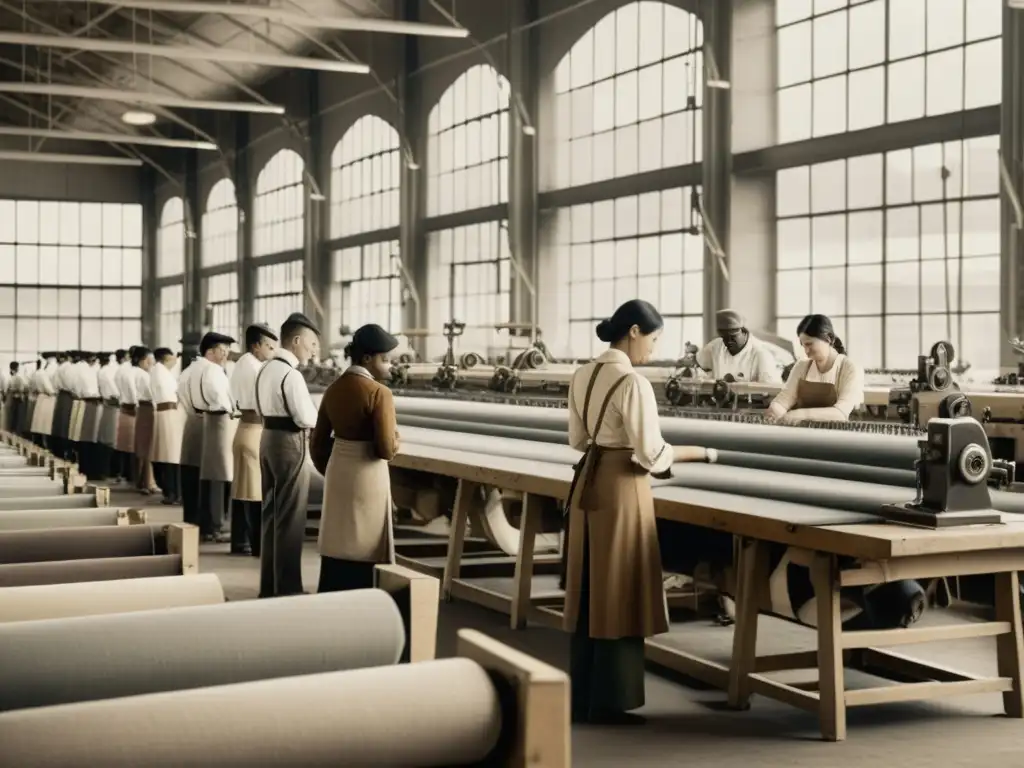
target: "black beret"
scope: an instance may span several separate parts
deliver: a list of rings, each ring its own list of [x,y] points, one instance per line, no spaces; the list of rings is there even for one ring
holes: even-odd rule
[[[246,335],[249,331],[254,329],[258,331],[260,335],[269,338],[274,341],[279,341],[278,335],[265,323],[253,323],[246,328]]]
[[[235,339],[227,335],[210,331],[206,333],[202,338],[200,342],[200,352],[203,354],[210,349],[221,344],[230,345],[235,343]]]
[[[372,355],[390,352],[398,346],[398,340],[380,326],[376,324],[368,324],[359,328],[352,336],[352,346],[364,353]]]
[[[319,328],[307,317],[304,314],[296,312],[291,314],[285,321],[282,326],[282,329],[296,325],[304,327],[314,332],[319,336],[320,332]]]

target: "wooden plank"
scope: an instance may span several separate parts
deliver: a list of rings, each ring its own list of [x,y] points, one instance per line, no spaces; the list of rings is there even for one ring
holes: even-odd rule
[[[458,577],[468,523],[469,513],[474,501],[474,495],[477,488],[476,484],[466,480],[460,480],[458,484],[451,525],[451,530],[448,545],[447,558],[442,580],[441,598],[448,602],[451,598],[451,589],[454,579]]]
[[[918,580],[956,575],[961,576],[992,573],[1024,569],[1024,546],[980,551],[966,549],[962,552],[910,556],[864,562],[859,567],[841,571],[840,582],[842,586],[866,586],[902,580]]]
[[[912,658],[900,653],[870,647],[859,652],[859,663],[854,667],[877,676],[882,672],[896,675],[906,680],[918,682],[936,681],[941,682],[955,682],[982,679],[982,677],[940,665]]]
[[[750,676],[754,673],[756,662],[756,645],[759,614],[759,586],[768,575],[768,562],[766,544],[750,539],[741,539],[738,563],[738,581],[736,603],[736,621],[734,631],[728,690],[728,703],[731,708],[744,709],[749,707],[750,689]]]
[[[1003,695],[1005,715],[1014,718],[1024,718],[1024,632],[1022,628],[1019,575],[1017,570],[996,574],[995,591],[995,620],[1009,622],[1013,632],[997,637],[996,643],[997,665],[999,675],[1009,679],[1013,685]]]
[[[534,566],[535,539],[541,528],[542,518],[542,508],[539,499],[531,499],[530,494],[523,494],[519,546],[516,558],[510,621],[512,629],[522,629],[526,627],[528,614],[531,603],[531,590]]]
[[[811,712],[817,712],[820,706],[819,694],[812,691],[803,690],[795,685],[784,683],[758,675],[751,675],[749,682],[752,692],[790,705]]]
[[[979,622],[940,626],[883,630],[865,630],[844,632],[842,638],[842,647],[848,649],[867,648],[875,646],[892,646],[927,642],[948,641],[979,637],[990,637],[1008,634],[1013,630],[1009,621]]]
[[[845,695],[845,705],[850,707],[889,703],[936,699],[959,695],[966,695],[1012,691],[1014,685],[1010,679],[1001,677],[954,682],[934,682],[908,683],[872,688],[847,691]]]
[[[845,683],[841,640],[842,636],[840,598],[836,559],[831,555],[819,553],[812,564],[811,573],[817,608],[818,661],[819,677],[819,713],[821,733],[826,740],[841,741],[846,739]]]

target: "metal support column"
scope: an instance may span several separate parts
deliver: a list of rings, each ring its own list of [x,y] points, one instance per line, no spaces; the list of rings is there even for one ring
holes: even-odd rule
[[[155,345],[159,331],[157,319],[159,312],[159,290],[155,285],[156,267],[156,247],[159,225],[159,213],[156,207],[156,193],[157,175],[155,170],[149,166],[142,168],[141,181],[142,185],[141,196],[144,228],[143,233],[142,285],[141,306],[142,316],[140,341]],[[83,338],[80,346],[91,346]]]
[[[402,149],[402,168],[400,196],[400,253],[396,255],[400,260],[405,328],[396,330],[421,329],[427,327],[428,313],[427,301],[429,270],[427,260],[426,236],[423,224],[425,214],[426,180],[423,169],[426,153],[426,139],[421,90],[415,76],[420,64],[419,38],[408,34],[401,41],[401,66],[396,81],[398,124]],[[403,0],[395,6],[400,20],[419,21],[419,0]],[[410,341],[413,348],[421,357],[426,355],[426,338],[413,336]]]
[[[202,260],[201,255],[201,224],[202,204],[199,191],[198,150],[189,150],[185,157],[184,201],[185,225],[184,266],[184,306],[182,314],[182,334],[201,331],[204,325],[205,313],[205,304],[199,272]]]
[[[728,286],[715,251],[708,242],[715,239],[725,254],[729,254],[730,211],[732,164],[731,133],[731,89],[707,86],[710,80],[729,83],[731,75],[732,41],[732,3],[713,0],[702,0],[699,7],[704,31],[703,137],[702,190],[704,217],[704,339],[699,341],[705,342],[714,336],[716,312],[728,302]],[[726,255],[726,268],[730,264]]]
[[[307,131],[304,149],[305,181],[305,222],[303,268],[304,289],[303,312],[319,326],[324,335],[322,357],[326,355],[326,346],[330,344],[338,329],[330,329],[330,315],[328,309],[330,277],[330,265],[322,247],[325,240],[323,226],[326,216],[323,173],[323,159],[322,120],[320,114],[320,72],[312,71],[306,73],[307,117]]]
[[[1011,338],[1024,335],[1020,322],[1019,308],[1024,300],[1024,190],[1024,10],[1013,10],[1004,2],[1002,47],[1003,53],[1003,93],[1001,115],[1000,155],[1001,197],[1001,285],[1000,318],[1004,339],[1001,345],[1000,366],[1016,369],[1018,359],[1007,342]]]
[[[536,289],[539,278],[537,219],[537,154],[535,120],[538,98],[536,54],[537,50],[537,35],[532,24],[539,16],[537,0],[518,0],[507,4],[507,67],[511,88],[511,108],[508,113],[509,127],[509,210],[508,233],[512,263],[509,319],[513,323],[528,325],[529,329],[520,330],[518,334],[536,340],[539,310]]]
[[[234,139],[233,178],[238,213],[237,260],[236,271],[239,302],[239,321],[242,329],[254,322],[255,275],[250,263],[253,251],[253,227],[252,204],[253,199],[249,157],[250,119],[245,113],[234,117]]]

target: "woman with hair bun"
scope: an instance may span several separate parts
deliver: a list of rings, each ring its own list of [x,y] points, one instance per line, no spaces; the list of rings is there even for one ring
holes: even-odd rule
[[[577,464],[569,495],[565,553],[565,585],[564,630],[573,633],[571,648],[572,707],[574,721],[609,724],[640,724],[645,719],[629,712],[644,705],[644,639],[667,631],[668,622],[661,561],[649,474],[666,477],[676,461],[715,461],[714,450],[691,446],[670,447],[661,435],[657,400],[650,382],[633,368],[649,360],[664,325],[661,316],[649,302],[634,299],[621,305],[610,318],[597,325],[597,337],[610,345],[608,350],[575,372],[569,388],[569,443],[585,454]]]
[[[831,319],[821,313],[804,316],[798,325],[797,332],[807,358],[795,364],[783,389],[775,398],[768,410],[769,418],[789,425],[807,421],[847,421],[852,411],[864,401],[864,373],[860,366],[848,357],[842,341],[835,333]]]

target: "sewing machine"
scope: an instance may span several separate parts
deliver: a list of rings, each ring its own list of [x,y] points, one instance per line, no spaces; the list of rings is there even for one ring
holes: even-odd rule
[[[993,462],[986,434],[980,423],[971,418],[935,418],[928,423],[926,437],[919,441],[920,457],[915,463],[917,475],[917,496],[913,502],[883,506],[882,515],[889,521],[933,529],[976,524],[995,524],[1003,522],[1000,513],[991,508],[988,481]]]

